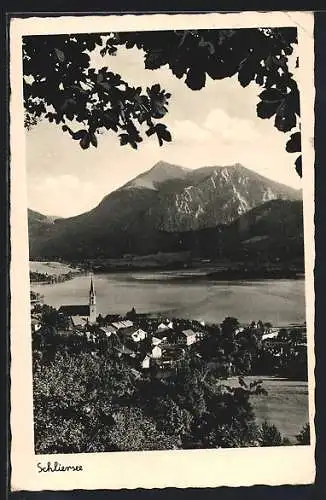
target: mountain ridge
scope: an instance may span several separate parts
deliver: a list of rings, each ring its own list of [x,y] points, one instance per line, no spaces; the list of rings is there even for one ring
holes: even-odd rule
[[[159,162],[149,169],[103,198],[98,205],[91,210],[77,216],[56,220],[51,224],[43,224],[35,229],[35,224],[30,224],[30,252],[32,256],[69,258],[73,255],[78,258],[87,258],[92,256],[113,257],[120,257],[126,254],[141,254],[159,251],[168,251],[171,238],[167,237],[167,233],[183,233],[189,231],[197,231],[232,224],[236,219],[258,206],[273,200],[300,200],[300,192],[294,189],[272,181],[240,165],[202,167],[193,170],[163,162]]]

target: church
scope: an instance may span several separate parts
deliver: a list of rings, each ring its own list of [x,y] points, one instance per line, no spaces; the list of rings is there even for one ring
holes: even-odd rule
[[[88,304],[84,305],[64,305],[59,308],[59,313],[63,314],[69,318],[73,326],[78,327],[96,323],[96,316],[97,318],[96,309],[96,296],[94,283],[92,275],[91,277],[89,295],[89,300]]]

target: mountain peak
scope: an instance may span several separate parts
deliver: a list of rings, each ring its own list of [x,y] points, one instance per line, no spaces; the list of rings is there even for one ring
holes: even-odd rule
[[[181,166],[160,160],[148,171],[160,170],[164,169],[165,170],[176,171],[180,172],[181,171],[189,172],[189,169]]]
[[[144,188],[153,190],[157,190],[160,184],[171,180],[182,179],[186,177],[190,170],[184,167],[168,163],[163,161],[159,161],[150,169],[144,172],[139,175],[122,187],[122,189],[140,188]]]

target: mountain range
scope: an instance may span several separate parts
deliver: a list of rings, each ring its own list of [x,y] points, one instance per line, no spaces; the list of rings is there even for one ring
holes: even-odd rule
[[[199,256],[208,254],[212,256],[262,252],[267,252],[273,248],[292,247],[290,253],[302,254],[303,242],[301,191],[272,181],[238,164],[226,166],[203,167],[193,170],[159,161],[154,167],[138,176],[107,196],[93,209],[80,215],[68,218],[50,218],[29,209],[30,258],[61,258],[69,260],[79,260],[95,258],[119,258],[127,254],[146,255],[161,252],[189,251]]]

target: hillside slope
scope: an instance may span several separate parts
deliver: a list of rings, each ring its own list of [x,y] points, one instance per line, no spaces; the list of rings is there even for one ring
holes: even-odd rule
[[[52,223],[36,221],[34,216],[29,218],[30,250],[32,258],[54,258],[59,257],[76,260],[98,257],[120,257],[125,254],[146,254],[171,250],[180,233],[195,232],[220,226],[228,226],[254,208],[273,200],[297,200],[302,196],[300,192],[269,180],[239,165],[228,167],[205,167],[195,170],[190,170],[163,162],[159,162],[150,170],[140,175],[106,197],[93,210],[75,217],[56,220]]]

